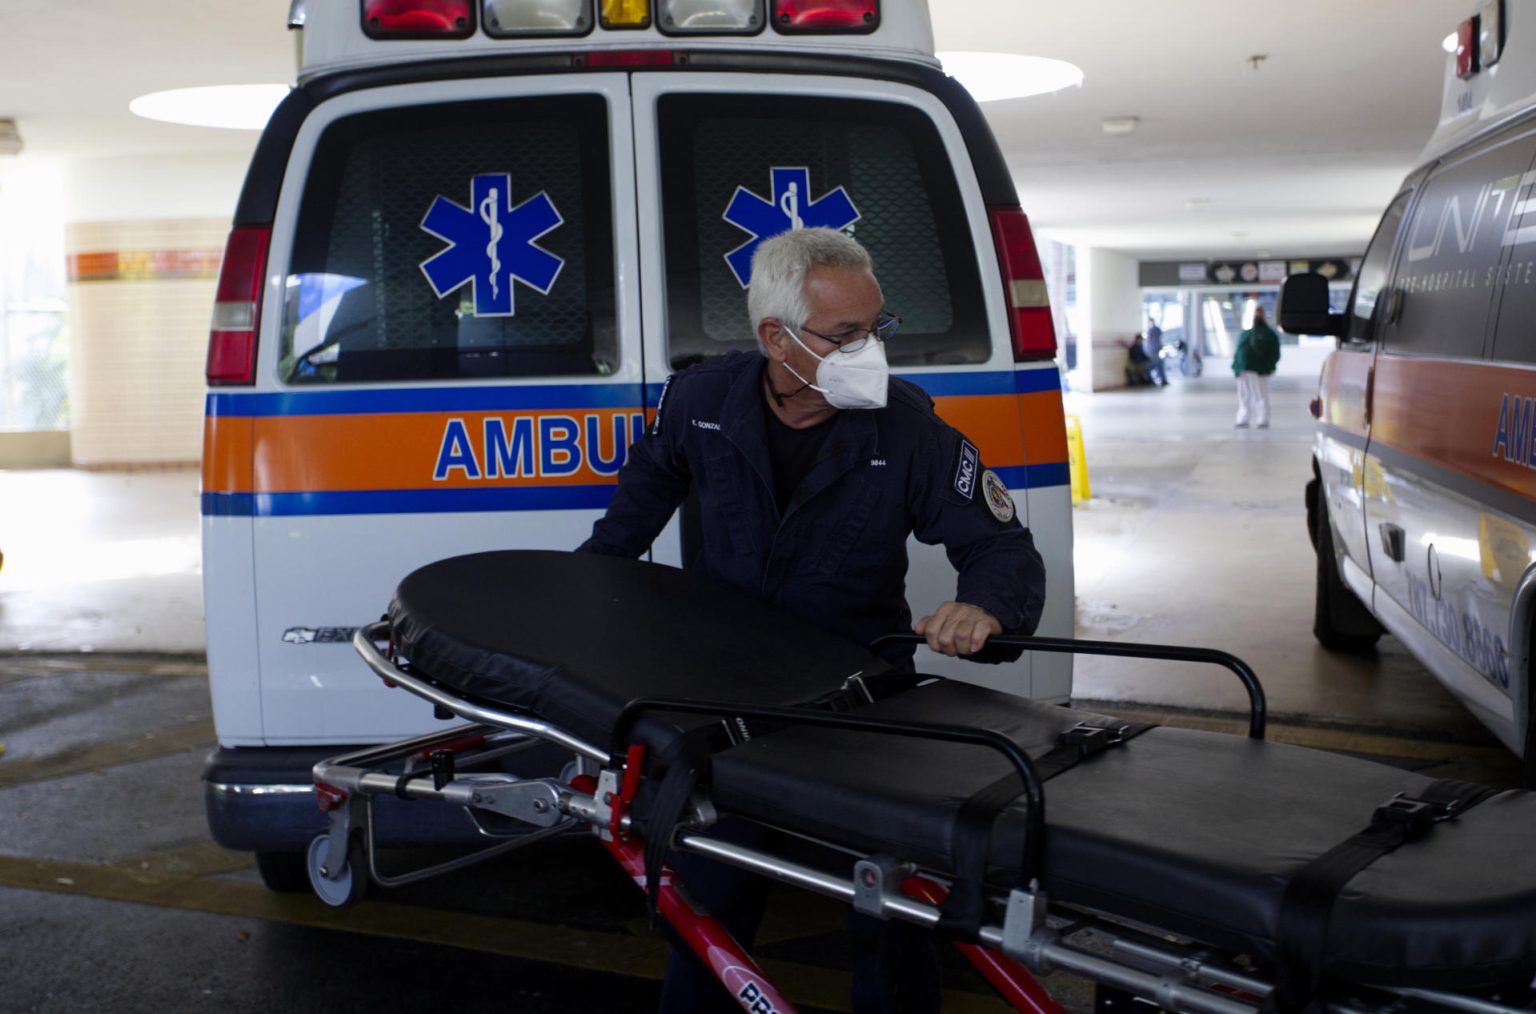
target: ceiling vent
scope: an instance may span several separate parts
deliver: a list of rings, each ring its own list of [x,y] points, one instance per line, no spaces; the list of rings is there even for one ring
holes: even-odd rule
[[[23,150],[23,142],[15,120],[6,118],[0,118],[0,156],[18,155]]]

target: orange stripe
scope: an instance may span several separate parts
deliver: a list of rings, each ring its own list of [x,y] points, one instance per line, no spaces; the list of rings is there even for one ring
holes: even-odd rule
[[[597,416],[603,458],[613,457],[613,417],[630,415],[639,409],[585,409],[577,411],[507,414],[490,412],[240,417],[205,418],[203,490],[214,493],[249,493],[525,486],[584,485],[617,481],[590,468],[586,443],[586,417]],[[944,397],[935,400],[941,416],[973,440],[989,468],[1064,462],[1068,456],[1059,390],[1018,395]],[[539,419],[555,416],[573,419],[580,428],[581,468],[566,476],[521,475],[490,478],[484,421],[498,418],[511,441],[513,420],[532,418],[536,434]],[[482,476],[471,479],[463,468],[452,468],[442,481],[433,478],[450,420],[461,420]],[[646,409],[647,422],[655,414]],[[534,455],[535,472],[541,463]]]
[[[1051,390],[1017,395],[959,396],[935,398],[935,408],[939,415],[975,443],[985,464],[990,467],[1029,465],[1063,462],[1067,460],[1067,447],[1060,390]]]
[[[204,492],[251,492],[254,488],[252,475],[253,417],[206,416],[204,428],[202,486]]]
[[[1503,397],[1536,398],[1536,370],[1439,360],[1423,360],[1385,355],[1377,357],[1371,438],[1452,471],[1506,488],[1528,498],[1536,498],[1536,470],[1493,453]]]
[[[579,430],[581,466],[568,476],[527,475],[469,478],[465,469],[453,468],[442,481],[433,479],[449,420],[461,419],[476,461],[484,469],[492,468],[485,438],[484,420],[495,417],[506,423],[510,442],[511,418],[495,412],[381,414],[377,415],[264,417],[255,419],[254,492],[286,492],[440,488],[477,488],[489,485],[514,486],[586,485],[617,481],[593,470],[587,462],[585,423],[587,416],[598,416],[603,458],[613,457],[612,417],[631,413],[612,409],[596,409],[570,413],[550,412],[532,416],[535,420],[561,416],[575,420]],[[539,468],[539,456],[534,454],[533,466]]]

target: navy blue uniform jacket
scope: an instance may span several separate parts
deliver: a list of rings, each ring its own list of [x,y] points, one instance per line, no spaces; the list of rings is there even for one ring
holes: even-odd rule
[[[1008,633],[1031,634],[1039,622],[1044,596],[1044,566],[1030,535],[1016,517],[1002,523],[987,505],[981,479],[983,466],[964,437],[935,414],[930,397],[914,384],[892,377],[885,409],[839,411],[814,464],[781,517],[775,501],[766,432],[768,410],[760,376],[766,358],[757,352],[735,352],[683,370],[669,380],[649,434],[631,449],[608,510],[579,550],[628,557],[642,556],[692,487],[697,486],[703,544],[689,568],[742,589],[806,620],[864,643],[886,633],[912,630],[912,617],[905,598],[908,534],[928,544],[942,542],[959,576],[955,601],[981,606],[997,618]],[[897,663],[911,657],[911,646],[883,653]],[[963,453],[972,467],[962,472]]]

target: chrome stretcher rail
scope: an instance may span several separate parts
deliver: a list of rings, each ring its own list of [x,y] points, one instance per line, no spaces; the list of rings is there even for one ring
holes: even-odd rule
[[[1249,738],[1264,739],[1267,719],[1267,705],[1262,685],[1250,666],[1237,656],[1217,649],[1125,642],[1115,642],[1081,639],[1007,635],[998,635],[987,638],[988,646],[1021,648],[1025,650],[1071,654],[1088,654],[1172,661],[1183,661],[1222,666],[1235,674],[1244,686],[1250,701]],[[871,649],[877,651],[883,646],[893,644],[926,644],[926,637],[913,633],[894,633],[877,638],[869,644]]]
[[[609,758],[609,753],[545,721],[472,703],[442,690],[406,672],[392,662],[377,648],[376,642],[390,637],[388,621],[380,621],[361,628],[354,634],[352,642],[354,648],[373,672],[386,682],[398,684],[434,704],[470,721],[495,725],[505,729],[520,731],[566,748],[589,759],[605,764]]]

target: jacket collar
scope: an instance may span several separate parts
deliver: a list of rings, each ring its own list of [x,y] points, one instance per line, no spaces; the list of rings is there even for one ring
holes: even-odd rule
[[[768,407],[762,385],[762,376],[767,364],[767,358],[759,355],[756,363],[740,372],[727,392],[722,411],[722,433],[744,456],[769,491],[773,490],[773,474],[766,433]],[[837,415],[819,456],[794,496],[786,515],[831,485],[839,478],[878,453],[877,410],[840,410]]]

